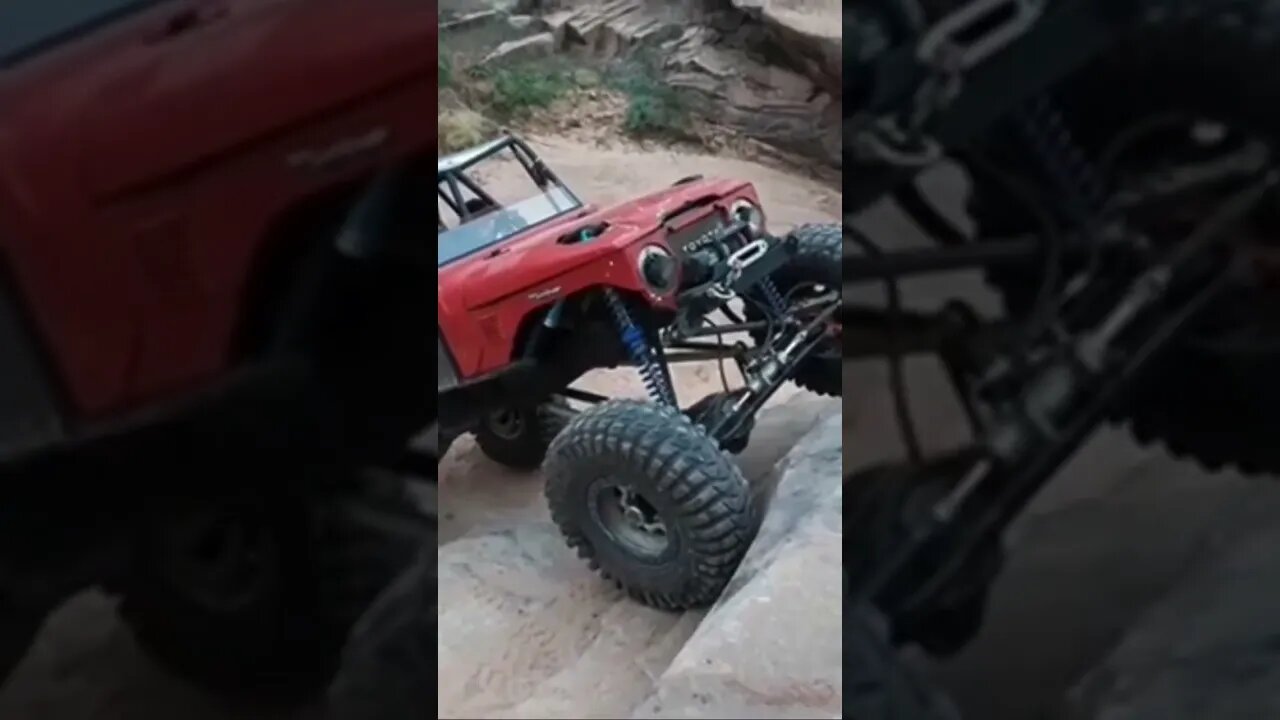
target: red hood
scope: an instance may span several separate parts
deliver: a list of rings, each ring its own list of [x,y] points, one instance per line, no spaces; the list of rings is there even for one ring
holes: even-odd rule
[[[630,201],[602,209],[589,206],[565,218],[537,228],[508,242],[495,257],[486,252],[441,271],[441,280],[448,278],[461,291],[466,307],[473,308],[488,305],[525,289],[529,284],[516,288],[500,279],[517,268],[522,278],[544,282],[653,235],[661,230],[664,221],[694,207],[727,206],[736,199],[745,198],[758,203],[754,188],[745,181],[708,178],[667,188]],[[568,245],[557,244],[558,239],[581,229],[603,223],[608,225],[608,230],[594,242]]]
[[[692,204],[736,195],[749,186],[747,182],[722,179],[709,179],[696,181],[663,189],[630,201],[601,210],[594,214],[592,222],[606,221],[612,224],[622,224],[655,228],[661,224],[663,219]]]

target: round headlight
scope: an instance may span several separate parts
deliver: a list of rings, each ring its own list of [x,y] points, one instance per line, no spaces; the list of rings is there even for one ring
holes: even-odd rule
[[[658,246],[651,245],[643,248],[639,255],[638,262],[640,275],[648,287],[656,293],[664,293],[669,292],[675,288],[677,281],[677,264],[675,258],[665,249]]]
[[[765,217],[763,211],[752,202],[745,200],[738,200],[729,208],[734,221],[745,222],[754,235],[763,233],[765,228]]]

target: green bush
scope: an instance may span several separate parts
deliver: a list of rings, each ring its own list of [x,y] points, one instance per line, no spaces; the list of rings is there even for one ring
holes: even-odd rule
[[[683,135],[688,125],[689,109],[682,95],[668,84],[662,74],[660,62],[652,56],[642,54],[614,66],[608,75],[608,85],[628,97],[628,105],[623,128],[632,135],[656,137],[678,137]]]
[[[521,117],[533,109],[546,107],[565,94],[572,86],[572,81],[567,72],[556,66],[536,64],[496,68],[483,73],[493,88],[487,103],[494,113],[503,118]]]
[[[438,86],[441,88],[447,88],[452,86],[453,82],[453,68],[452,63],[448,57],[443,54],[438,54]]]

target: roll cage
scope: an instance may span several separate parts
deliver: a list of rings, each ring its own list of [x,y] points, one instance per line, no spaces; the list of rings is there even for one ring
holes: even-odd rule
[[[437,176],[438,204],[438,268],[512,238],[583,207],[582,202],[523,141],[511,136],[504,136],[491,142],[439,159]],[[512,202],[501,202],[485,189],[470,170],[486,160],[508,150],[535,185],[536,192]],[[445,213],[450,213],[457,219],[455,224],[446,222]]]
[[[500,206],[498,202],[467,174],[468,170],[483,161],[509,149],[538,188],[544,191],[555,185],[579,206],[581,201],[528,145],[516,137],[507,135],[486,143],[454,154],[439,158],[437,179],[439,198],[464,224],[480,214],[475,209],[475,200],[479,200],[489,207]],[[441,232],[448,230],[442,218],[438,217],[438,225]],[[472,197],[465,197],[468,192]]]

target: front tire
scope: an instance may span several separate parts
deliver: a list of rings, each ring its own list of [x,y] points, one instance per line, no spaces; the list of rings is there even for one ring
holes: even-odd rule
[[[841,290],[842,252],[843,235],[841,226],[832,224],[806,224],[795,229],[788,236],[795,244],[796,251],[790,262],[771,276],[777,289],[784,298],[791,300],[810,298],[835,292],[838,297]],[[842,393],[841,354],[841,338],[838,332],[838,320],[832,319],[831,336],[815,348],[814,352],[797,366],[793,378],[798,386],[822,396],[840,397]],[[760,311],[748,302],[748,317],[753,320],[764,319]],[[758,345],[765,340],[765,331],[752,331],[753,338]]]
[[[553,442],[546,462],[546,494],[553,518],[571,547],[636,600],[661,609],[676,610],[708,606],[718,598],[739,565],[758,527],[747,480],[704,429],[673,408],[624,399],[601,404],[579,414]]]

